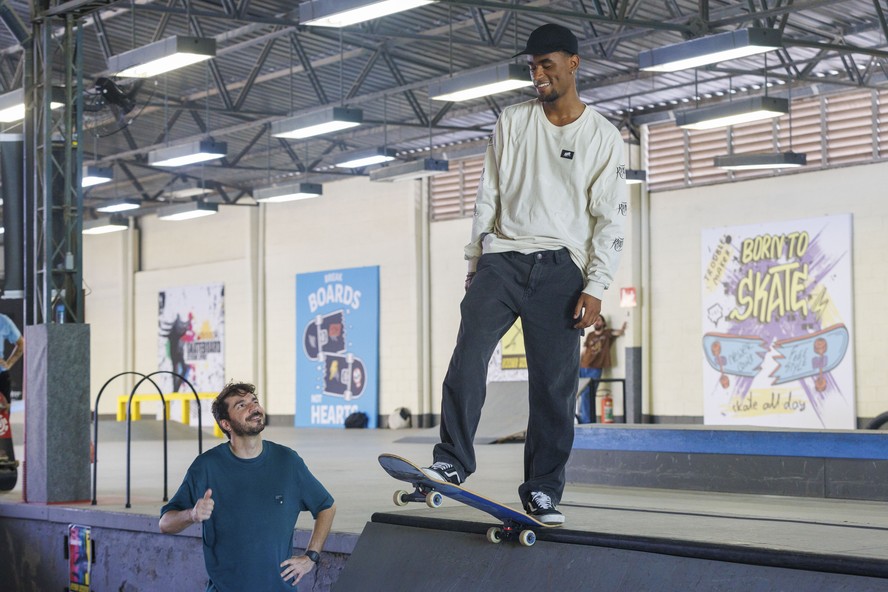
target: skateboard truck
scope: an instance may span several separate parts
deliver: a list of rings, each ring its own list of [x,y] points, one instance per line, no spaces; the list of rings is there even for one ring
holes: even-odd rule
[[[405,490],[399,490],[394,493],[393,498],[395,506],[405,506],[411,502],[425,502],[427,506],[434,509],[440,507],[443,503],[443,495],[439,492],[431,488],[421,485],[416,485],[414,491],[411,493]]]
[[[504,525],[500,527],[496,526],[490,527],[487,531],[486,535],[489,542],[496,544],[517,536],[519,542],[522,546],[531,547],[536,541],[536,535],[534,531],[519,524],[507,522],[504,521]]]

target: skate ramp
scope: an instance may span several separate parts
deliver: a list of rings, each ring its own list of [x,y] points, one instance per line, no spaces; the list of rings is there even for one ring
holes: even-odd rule
[[[519,442],[524,442],[529,412],[528,407],[528,381],[516,381],[514,382],[493,382],[488,384],[487,396],[474,442],[476,444],[485,444]],[[439,427],[436,426],[398,440],[397,443],[436,443],[440,441]],[[577,391],[577,395],[590,384],[590,379],[581,377]]]
[[[528,381],[516,381],[514,382],[493,382],[488,384],[487,395],[475,439],[475,444],[490,444],[502,441],[523,441],[528,419]],[[440,441],[439,427],[435,426],[395,441],[399,443],[436,443]]]
[[[534,547],[525,548],[512,541],[491,545],[483,535],[489,524],[409,516],[405,513],[373,514],[332,590],[342,592],[433,590],[437,592],[513,592],[520,589],[544,592],[590,592],[623,590],[635,592],[685,592],[689,590],[718,590],[722,592],[772,592],[778,590],[803,590],[807,592],[866,592],[886,589],[888,570],[882,561],[808,554],[727,544],[715,545],[646,537],[626,537],[557,529],[542,531]]]

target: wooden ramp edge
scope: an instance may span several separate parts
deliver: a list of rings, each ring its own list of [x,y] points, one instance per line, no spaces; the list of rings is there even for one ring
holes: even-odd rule
[[[459,591],[510,592],[527,590],[556,592],[631,590],[635,592],[660,592],[710,589],[723,591],[766,592],[777,590],[804,590],[808,592],[872,592],[888,590],[888,568],[883,561],[727,545],[716,545],[649,537],[628,537],[568,530],[548,530],[538,533],[538,542],[530,549],[513,542],[490,544],[483,535],[490,524],[407,515],[403,513],[377,513],[372,516],[333,588],[334,592],[433,590],[437,592]]]

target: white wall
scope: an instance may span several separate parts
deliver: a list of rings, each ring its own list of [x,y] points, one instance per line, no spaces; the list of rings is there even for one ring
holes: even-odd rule
[[[105,382],[115,375],[128,369],[126,362],[126,347],[127,321],[125,301],[126,285],[127,233],[121,232],[107,235],[84,235],[82,256],[84,289],[86,294],[85,303],[85,322],[90,325],[90,341],[91,347],[90,372],[91,402],[95,398]],[[114,413],[116,396],[126,392],[127,381],[119,377],[102,396],[100,413]]]
[[[126,306],[125,263],[127,233],[84,237],[84,275],[91,289],[86,302],[87,321],[92,327],[92,356],[91,379],[94,393],[111,376],[126,369],[147,373],[157,369],[157,292],[169,287],[223,283],[225,287],[225,360],[227,377],[257,383],[269,414],[294,414],[296,337],[295,318],[295,276],[299,273],[329,269],[380,265],[380,413],[386,415],[399,406],[418,408],[418,265],[419,183],[370,183],[365,179],[353,179],[326,185],[323,199],[251,207],[221,206],[218,215],[182,222],[162,221],[153,216],[141,217],[141,269],[134,273],[132,329],[133,367],[127,366]],[[126,382],[104,394],[99,413],[113,413],[116,396],[126,392]]]
[[[363,178],[325,184],[323,199],[268,206],[266,211],[267,369],[270,413],[293,414],[294,406],[296,346],[295,319],[295,274],[322,270],[380,265],[380,357],[379,410],[384,416],[400,405],[415,409],[418,394],[417,331],[418,314],[417,283],[418,255],[416,249],[418,183],[371,183]]]
[[[700,232],[705,228],[798,219],[845,213],[853,214],[853,266],[854,322],[852,328],[856,358],[857,416],[871,417],[888,409],[888,375],[884,370],[885,336],[888,322],[884,304],[888,295],[885,255],[888,251],[888,201],[885,190],[888,164],[883,163],[805,173],[698,188],[651,194],[651,293],[647,303],[651,306],[652,381],[652,412],[657,415],[703,416],[703,368],[698,351],[702,333],[700,276],[701,246]]]
[[[125,234],[84,237],[84,276],[89,289],[85,311],[92,328],[91,382],[94,392],[112,375],[128,368],[126,350],[132,347],[136,370],[146,372],[157,368],[157,291],[168,287],[223,282],[226,290],[226,375],[258,382],[270,414],[292,415],[294,408],[296,338],[295,317],[295,277],[297,273],[379,264],[381,285],[380,413],[385,415],[402,404],[415,412],[439,412],[440,387],[456,337],[465,271],[462,249],[469,237],[470,219],[431,223],[429,230],[429,284],[430,402],[421,398],[426,378],[420,370],[422,325],[420,236],[423,225],[419,183],[371,183],[362,178],[326,184],[323,199],[250,208],[222,206],[217,216],[181,223],[162,222],[150,216],[140,220],[141,269],[133,277],[133,337],[127,345],[127,251]],[[883,196],[888,164],[876,164],[651,194],[648,213],[637,189],[633,192],[622,264],[602,307],[615,328],[628,316],[619,306],[619,287],[638,287],[641,308],[630,310],[628,334],[617,342],[615,376],[625,376],[624,348],[643,346],[651,364],[646,369],[645,414],[702,417],[702,367],[697,353],[701,331],[699,277],[701,229],[851,212],[853,216],[854,328],[858,416],[869,417],[888,409],[888,377],[881,369],[888,318],[882,311],[888,288],[883,258],[888,249],[888,201]],[[122,389],[106,395],[100,413],[113,413],[113,399]]]

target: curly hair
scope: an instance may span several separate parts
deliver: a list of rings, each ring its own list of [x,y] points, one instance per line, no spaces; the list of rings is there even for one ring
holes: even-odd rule
[[[229,410],[227,400],[232,396],[240,394],[255,394],[255,388],[254,384],[234,382],[232,381],[227,384],[212,402],[211,411],[216,422],[229,439],[231,436],[229,431],[222,427],[220,422],[223,420],[230,420]]]

